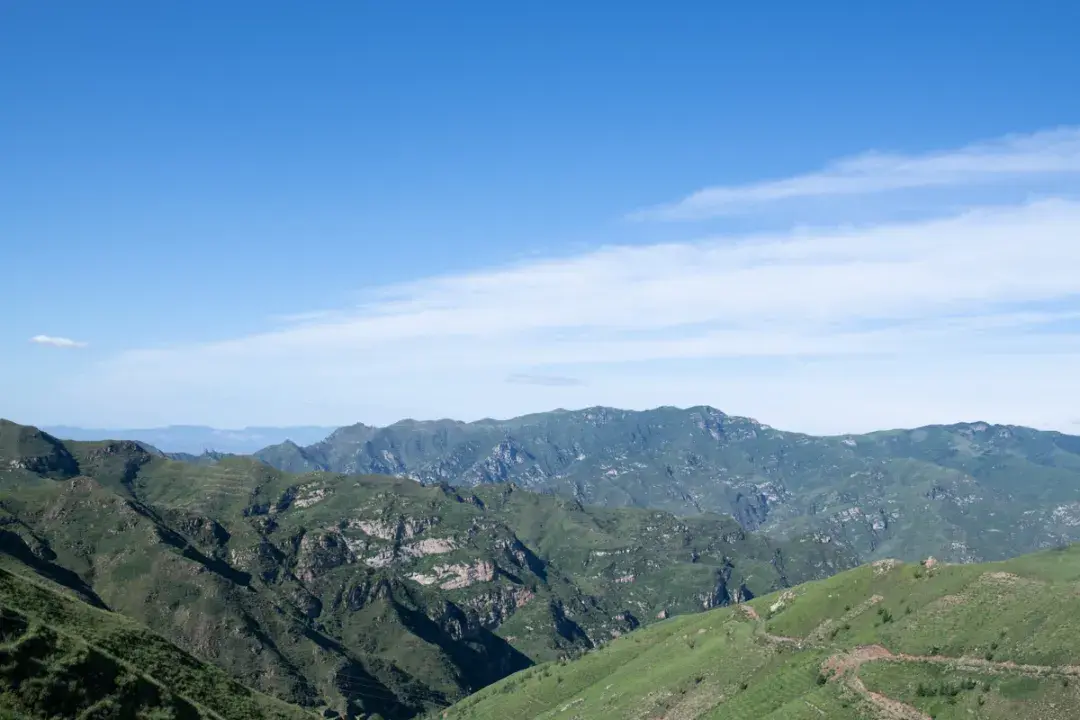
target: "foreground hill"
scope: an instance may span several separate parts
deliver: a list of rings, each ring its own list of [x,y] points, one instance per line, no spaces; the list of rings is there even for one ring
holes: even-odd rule
[[[219,457],[210,464],[182,463],[133,442],[66,443],[35,429],[0,420],[0,557],[7,557],[94,603],[145,623],[199,659],[213,663],[249,686],[295,704],[352,717],[374,714],[401,719],[448,703],[533,663],[579,653],[659,618],[743,600],[851,567],[855,559],[837,542],[805,537],[779,542],[748,532],[726,516],[680,518],[658,511],[590,508],[570,499],[526,492],[509,483],[464,490],[385,477],[282,473],[248,457]]]
[[[914,561],[931,554],[950,561],[996,560],[1080,539],[1080,505],[1074,491],[1080,483],[1080,437],[1019,427],[972,423],[836,437],[818,437],[777,430],[750,419],[730,416],[707,406],[687,409],[667,408],[638,412],[602,408],[544,413],[503,421],[404,421],[385,428],[356,425],[340,429],[321,442],[303,448],[291,442],[264,449],[256,456],[282,470],[388,474],[463,487],[512,481],[528,489],[555,492],[588,504],[658,508],[678,514],[713,512],[735,516],[744,527],[780,536],[812,532],[843,541],[865,560],[891,556]]]
[[[0,661],[0,717],[25,718],[80,718],[84,720],[145,717],[193,720],[246,720],[254,717],[278,720],[300,720],[316,716],[241,686],[221,670],[201,662],[136,622],[96,607],[48,583],[34,581],[8,568],[27,570],[9,556],[0,556]]]
[[[521,718],[632,719],[637,718],[795,720],[876,718],[923,720],[960,718],[1066,720],[1080,715],[1080,550],[1075,546],[998,563],[978,565],[903,564],[886,560],[733,607],[671,619],[627,635],[573,662],[544,664],[509,677],[437,715],[448,720]]]

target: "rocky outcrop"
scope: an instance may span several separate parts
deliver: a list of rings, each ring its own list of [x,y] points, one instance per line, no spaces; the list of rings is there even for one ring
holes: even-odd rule
[[[351,519],[346,522],[346,528],[358,530],[369,536],[389,542],[399,543],[413,538],[439,523],[441,519],[437,516],[419,518],[411,518],[403,517],[392,520],[378,519]]]
[[[489,629],[494,629],[511,617],[516,611],[525,606],[535,599],[535,593],[527,587],[521,586],[504,586],[480,594],[466,600],[463,604],[476,618],[479,625]]]
[[[388,600],[392,597],[393,591],[390,581],[386,577],[368,575],[351,585],[344,594],[344,601],[349,610],[358,611],[377,599]]]
[[[337,532],[307,532],[301,539],[295,563],[295,573],[302,581],[309,582],[326,571],[355,561],[355,557],[351,552],[343,537]]]
[[[247,547],[235,548],[230,549],[228,558],[231,565],[261,579],[262,581],[270,583],[278,579],[284,557],[282,551],[261,537],[256,544]]]
[[[494,579],[495,565],[489,561],[479,561],[472,564],[461,563],[449,565],[437,565],[432,568],[430,574],[420,573],[414,573],[407,576],[412,580],[422,585],[432,585],[438,583],[440,588],[447,590],[461,589],[479,582],[489,582]]]
[[[309,507],[329,497],[331,493],[327,488],[319,486],[309,486],[299,488],[293,502],[293,506],[299,508],[304,508]]]

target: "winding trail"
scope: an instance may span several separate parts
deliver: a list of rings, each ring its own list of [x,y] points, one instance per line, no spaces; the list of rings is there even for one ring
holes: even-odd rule
[[[747,617],[758,624],[761,636],[769,642],[776,644],[784,644],[793,645],[800,649],[807,645],[807,641],[801,638],[775,635],[771,634],[766,631],[765,626],[760,617],[754,608],[748,605],[738,605]]]
[[[868,689],[858,675],[860,667],[867,662],[925,663],[947,665],[956,670],[1029,675],[1080,677],[1080,666],[1068,665],[1057,666],[1020,664],[1013,661],[992,661],[981,657],[930,655],[895,654],[883,646],[875,644],[854,647],[832,654],[822,663],[821,670],[829,682],[839,682],[862,698],[875,709],[882,720],[932,720],[931,716],[910,705]],[[768,642],[799,647],[822,647],[827,633],[837,621],[827,620],[805,638],[778,636],[766,632],[764,623],[754,608],[747,605],[739,605],[743,614],[760,627],[760,635]],[[879,595],[875,595],[844,615],[839,622],[847,622],[885,599]]]
[[[832,655],[823,662],[821,669],[822,673],[826,674],[830,682],[841,682],[848,688],[863,698],[877,710],[880,717],[890,720],[931,720],[930,716],[912,706],[879,693],[869,690],[858,676],[859,669],[863,663],[897,658],[888,649],[879,645],[869,645],[854,648],[845,652]]]

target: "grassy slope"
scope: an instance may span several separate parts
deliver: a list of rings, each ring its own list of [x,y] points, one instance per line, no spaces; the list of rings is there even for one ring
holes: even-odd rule
[[[697,615],[678,617],[629,634],[574,662],[545,664],[519,673],[466,699],[441,715],[447,719],[556,718],[748,718],[782,720],[821,718],[1035,718],[1051,720],[1080,717],[1080,592],[1080,548],[1070,547],[992,564],[930,567],[906,564],[866,566],[796,588],[781,599],[781,593],[755,599],[743,607],[724,608]]]
[[[286,720],[313,717],[306,712],[246,688],[215,667],[206,665],[141,625],[119,615],[90,606],[71,595],[8,570],[0,569],[0,715],[29,718],[78,717],[83,719],[125,717],[236,719],[256,717]]]

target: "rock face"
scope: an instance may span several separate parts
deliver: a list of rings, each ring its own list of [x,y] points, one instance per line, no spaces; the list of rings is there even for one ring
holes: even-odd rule
[[[474,564],[435,565],[432,569],[432,574],[412,573],[408,578],[422,585],[429,585],[438,583],[443,590],[455,590],[464,588],[479,582],[490,582],[494,577],[495,567],[491,562],[481,561]]]
[[[299,549],[297,553],[295,568],[297,576],[303,581],[311,582],[319,575],[331,570],[356,561],[355,557],[340,534],[332,532],[306,533],[301,539]]]
[[[360,425],[342,428],[315,445],[266,448],[256,456],[279,468],[357,473],[389,473],[428,483],[467,487],[495,483],[560,494],[587,504],[655,508],[685,515],[714,512],[733,516],[743,528],[782,536],[810,531],[855,549],[865,561],[894,555],[910,562],[932,554],[948,562],[999,559],[1080,539],[1080,506],[1069,489],[1080,485],[1080,438],[1025,428],[975,423],[836,437],[817,437],[777,430],[752,419],[727,415],[711,407],[633,412],[604,408],[544,413],[507,420],[470,423],[405,421],[382,429]]]

